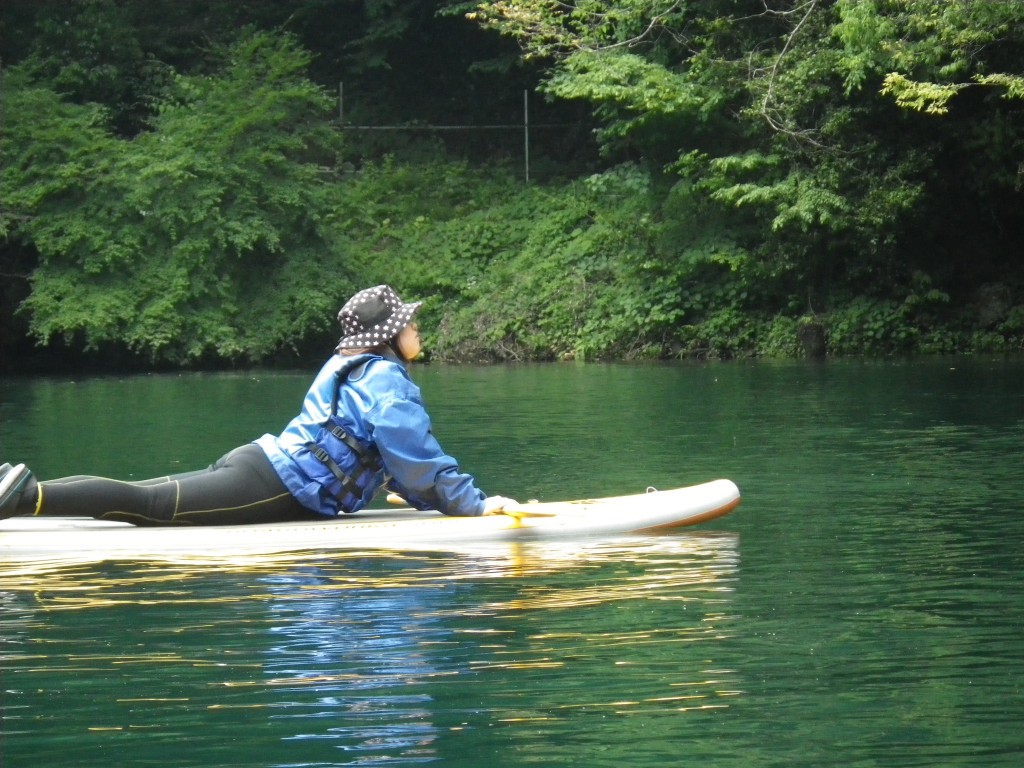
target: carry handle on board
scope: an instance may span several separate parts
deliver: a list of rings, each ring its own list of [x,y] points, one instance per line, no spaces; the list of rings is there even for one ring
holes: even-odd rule
[[[532,511],[520,508],[506,508],[494,513],[508,516],[518,520],[535,517],[555,517],[555,513]],[[387,498],[387,503],[398,505],[407,505],[407,501],[401,496],[395,493],[388,493]]]

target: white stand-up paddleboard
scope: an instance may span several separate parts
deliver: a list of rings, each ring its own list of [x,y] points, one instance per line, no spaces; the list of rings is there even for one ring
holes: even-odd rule
[[[518,541],[658,532],[700,523],[725,515],[740,503],[739,489],[730,480],[719,480],[695,486],[623,496],[558,502],[521,504],[507,514],[477,517],[452,517],[405,508],[371,509],[335,518],[289,523],[236,526],[135,527],[129,524],[80,518],[21,517],[0,521],[0,565],[37,560],[92,562],[107,560],[146,560],[198,556],[211,558],[315,550],[384,548],[393,550],[463,548],[474,543]]]

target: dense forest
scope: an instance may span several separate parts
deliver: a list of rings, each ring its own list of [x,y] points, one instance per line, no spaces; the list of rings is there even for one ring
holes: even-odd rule
[[[480,3],[379,0],[7,0],[0,11],[0,366],[8,372],[64,367],[150,368],[296,364],[331,348],[339,304],[358,288],[384,281],[425,304],[421,326],[433,359],[467,361],[920,354],[1020,351],[1024,336],[1024,0],[500,0]]]

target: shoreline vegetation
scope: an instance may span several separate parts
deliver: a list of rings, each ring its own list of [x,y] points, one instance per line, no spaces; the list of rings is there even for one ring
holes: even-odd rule
[[[0,20],[0,190],[0,370],[6,373],[87,369],[132,371],[295,366],[331,348],[339,301],[365,285],[389,282],[403,295],[423,301],[424,342],[434,362],[785,358],[1012,353],[1024,352],[1024,76],[1024,1],[713,3],[668,9],[660,2],[574,4],[568,14],[541,0],[447,5],[414,1],[398,7],[301,0],[186,3],[101,0],[55,3],[11,1]]]

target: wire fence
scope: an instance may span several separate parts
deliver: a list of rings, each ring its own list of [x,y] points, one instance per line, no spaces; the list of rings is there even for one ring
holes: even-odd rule
[[[524,182],[529,183],[531,179],[531,131],[551,129],[570,129],[579,130],[583,127],[577,123],[548,123],[530,124],[530,114],[529,91],[523,90],[522,123],[468,124],[422,124],[372,125],[350,124],[345,122],[344,84],[339,82],[338,102],[339,106],[338,117],[338,126],[340,130],[366,132],[454,132],[495,131],[522,132],[521,146]]]

